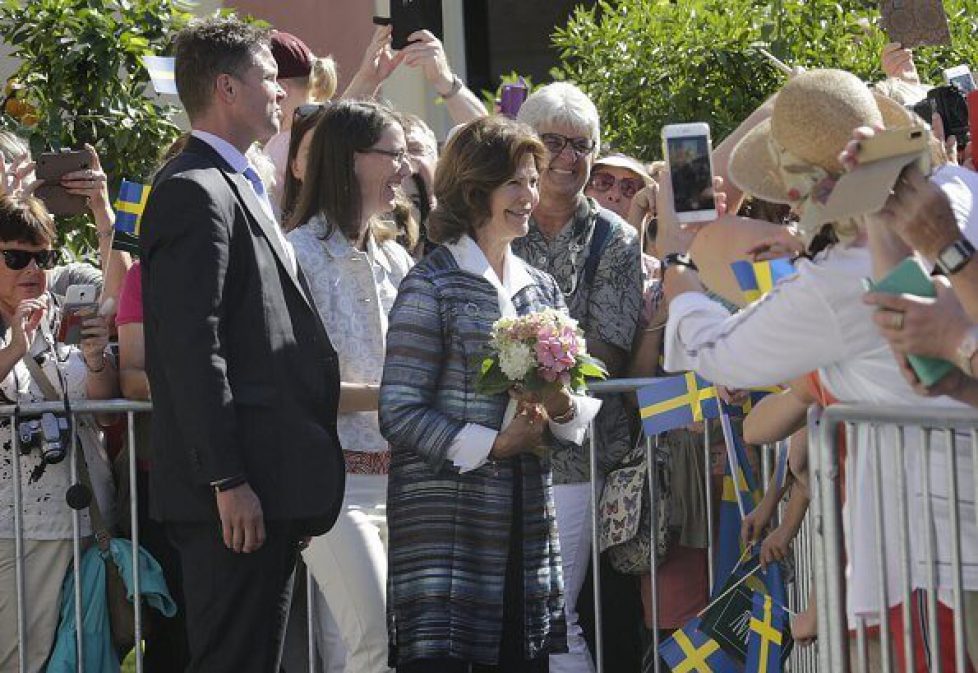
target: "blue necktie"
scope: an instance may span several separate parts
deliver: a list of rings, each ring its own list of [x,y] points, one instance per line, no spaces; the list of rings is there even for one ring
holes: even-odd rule
[[[273,222],[275,221],[274,211],[263,182],[261,178],[253,166],[248,165],[242,173],[248,179],[260,201],[264,210]]]

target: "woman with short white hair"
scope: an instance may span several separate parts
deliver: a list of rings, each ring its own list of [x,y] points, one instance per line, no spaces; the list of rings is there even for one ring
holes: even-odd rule
[[[540,200],[531,217],[528,235],[513,242],[513,251],[529,264],[555,277],[572,317],[580,322],[591,353],[605,362],[612,377],[623,376],[637,329],[642,301],[641,254],[637,232],[616,214],[585,195],[584,190],[600,145],[600,120],[594,103],[575,85],[559,81],[536,90],[524,103],[517,118],[536,130],[549,154],[540,174]],[[591,538],[589,519],[591,499],[588,440],[581,445],[565,445],[553,454],[556,511],[565,586],[569,653],[550,657],[553,673],[593,671],[593,666],[577,617],[576,604],[589,563]],[[608,395],[594,423],[599,467],[598,482],[631,449],[628,415],[621,395]],[[640,619],[637,588],[634,621]],[[632,617],[617,610],[623,620]]]

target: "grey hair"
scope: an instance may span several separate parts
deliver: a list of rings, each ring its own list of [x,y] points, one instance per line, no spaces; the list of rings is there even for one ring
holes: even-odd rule
[[[587,134],[595,143],[594,155],[600,150],[600,117],[594,104],[588,96],[576,86],[568,82],[555,82],[539,88],[527,98],[520,109],[517,119],[527,124],[539,133],[541,128],[554,125],[566,126]]]

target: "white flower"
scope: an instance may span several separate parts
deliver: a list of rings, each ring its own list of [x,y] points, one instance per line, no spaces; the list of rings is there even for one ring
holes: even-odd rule
[[[529,370],[536,365],[536,360],[530,346],[519,342],[510,342],[502,346],[499,352],[499,366],[508,379],[515,381],[522,380]]]

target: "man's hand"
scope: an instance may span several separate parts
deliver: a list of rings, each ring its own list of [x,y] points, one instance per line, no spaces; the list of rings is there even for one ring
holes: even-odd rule
[[[223,539],[226,546],[236,553],[250,553],[256,551],[263,545],[266,536],[261,503],[249,484],[245,483],[226,491],[216,493],[217,506],[222,526]]]
[[[919,76],[913,58],[912,50],[903,48],[900,43],[890,43],[885,45],[881,54],[881,64],[883,72],[889,77],[902,80],[912,84],[920,84]]]
[[[420,30],[408,35],[409,44],[401,50],[405,65],[409,67],[421,67],[426,79],[439,95],[449,92],[454,83],[454,74],[451,69],[441,41],[428,30]]]

